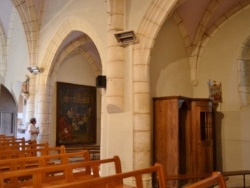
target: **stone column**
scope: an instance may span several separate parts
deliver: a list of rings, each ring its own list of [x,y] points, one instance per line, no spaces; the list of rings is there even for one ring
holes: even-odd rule
[[[24,118],[25,123],[28,123],[30,120],[30,118],[34,117],[35,113],[35,89],[36,75],[32,74],[29,74],[29,90],[28,88],[29,95],[26,105],[26,113],[25,120]]]
[[[39,78],[39,87],[37,93],[38,100],[36,101],[37,103],[37,119],[39,126],[39,130],[40,132],[38,138],[38,142],[42,143],[46,142],[50,143],[50,139],[51,129],[50,125],[51,125],[52,102],[52,97],[51,95],[52,87],[47,83],[48,75],[45,74],[48,72],[41,74]]]
[[[151,147],[151,130],[150,126],[151,124],[150,100],[149,77],[149,65],[145,59],[149,59],[150,49],[147,50],[138,48],[135,47],[133,53],[134,58],[133,75],[134,81],[133,79],[134,101],[134,131],[133,129],[134,135],[134,158],[133,156],[134,169],[144,168],[150,165]]]
[[[108,32],[107,63],[107,82],[106,99],[107,109],[108,113],[119,113],[124,111],[124,51],[123,47],[118,44],[113,34],[119,31],[124,30],[124,0],[110,0],[109,3],[110,8],[108,14],[109,14],[108,27]]]

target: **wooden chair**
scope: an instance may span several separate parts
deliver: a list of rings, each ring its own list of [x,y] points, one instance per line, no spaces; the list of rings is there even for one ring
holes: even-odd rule
[[[216,185],[220,186],[218,187],[221,188],[225,188],[227,187],[225,181],[224,177],[221,172],[216,171],[212,173],[212,175],[206,178],[192,184],[185,186],[185,188],[203,188],[212,187]]]

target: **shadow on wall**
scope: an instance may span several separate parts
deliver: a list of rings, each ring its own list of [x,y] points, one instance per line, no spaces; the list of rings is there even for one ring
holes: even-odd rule
[[[222,145],[221,134],[221,130],[222,120],[224,116],[223,113],[219,112],[215,112],[215,139],[216,137],[215,142],[215,150],[216,154],[213,156],[215,156],[215,160],[213,161],[215,161],[214,166],[215,164],[215,170],[222,171],[223,171],[223,167],[222,154]]]

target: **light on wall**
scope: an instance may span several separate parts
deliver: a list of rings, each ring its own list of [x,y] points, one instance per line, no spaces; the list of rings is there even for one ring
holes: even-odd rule
[[[31,67],[26,68],[28,69],[30,73],[37,74],[38,74],[42,71],[41,70],[39,67],[35,66]]]
[[[129,30],[131,31],[124,31],[118,32],[114,34],[117,40],[120,45],[125,45],[134,43],[138,42],[138,40],[133,30]]]

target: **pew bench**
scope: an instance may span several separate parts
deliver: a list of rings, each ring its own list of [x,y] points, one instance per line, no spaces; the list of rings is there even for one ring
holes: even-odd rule
[[[0,146],[0,156],[2,152],[15,150],[18,151],[32,149],[44,148],[48,148],[49,147],[48,143],[42,143],[38,144],[38,143],[31,141],[33,142],[27,141],[23,141],[25,142],[12,142],[8,144],[9,143],[1,143]]]
[[[90,160],[90,156],[88,151],[82,151],[80,152],[70,153],[66,153],[47,155],[37,156],[20,158],[16,158],[0,160],[0,174],[2,170],[3,171],[10,171],[23,169],[30,168],[39,167],[56,164],[55,165],[61,164],[65,164],[81,160],[82,161],[88,161]]]
[[[0,137],[0,142],[3,140],[16,140],[25,139],[23,138],[19,138],[13,137],[15,136],[1,134]]]
[[[1,150],[6,149],[25,149],[25,146],[34,144],[38,144],[37,143],[36,141],[28,141],[23,138],[17,138],[13,139],[8,139],[0,140],[0,148]],[[48,147],[48,144],[47,145]]]
[[[161,164],[156,163],[154,166],[151,166],[147,168],[136,170],[132,170],[134,171],[120,173],[104,177],[97,178],[93,179],[77,181],[77,182],[68,183],[52,186],[49,188],[84,188],[133,188],[134,186],[123,184],[123,180],[127,178],[134,178],[135,180],[135,187],[138,188],[142,188],[144,187],[143,182],[143,176],[146,175],[156,173],[156,175],[158,182],[158,188],[166,188],[165,176],[163,170],[163,168]]]
[[[85,146],[73,147],[67,147],[66,150],[68,152],[73,152],[81,150],[88,150],[90,154],[92,160],[93,159],[100,159],[100,145],[83,145]]]
[[[33,187],[34,188],[46,187],[50,187],[54,185],[62,184],[72,182],[86,180],[95,178],[100,177],[99,170],[101,165],[110,164],[114,165],[115,173],[121,173],[121,165],[119,157],[115,156],[113,158],[97,160],[92,160],[88,161],[71,163],[63,164],[50,165],[41,167],[26,169],[17,170],[9,171],[4,171],[0,173],[0,187],[3,188]],[[23,178],[26,178],[25,181],[22,181]],[[25,177],[30,177],[29,180]]]
[[[225,188],[227,187],[225,181],[224,177],[221,172],[216,171],[214,172],[213,172],[211,176],[208,177],[194,183],[189,185],[185,186],[185,188],[205,188],[212,187],[216,185],[218,185],[219,188]]]
[[[83,146],[84,151],[85,150],[88,150],[90,152],[91,158],[92,159],[99,159],[100,157],[100,145],[87,145]]]
[[[29,157],[36,156],[40,156],[52,154],[65,153],[66,151],[65,147],[63,144],[62,146],[56,147],[46,147],[42,148],[42,147],[30,149],[20,150],[6,150],[0,151],[0,160],[15,158]]]

